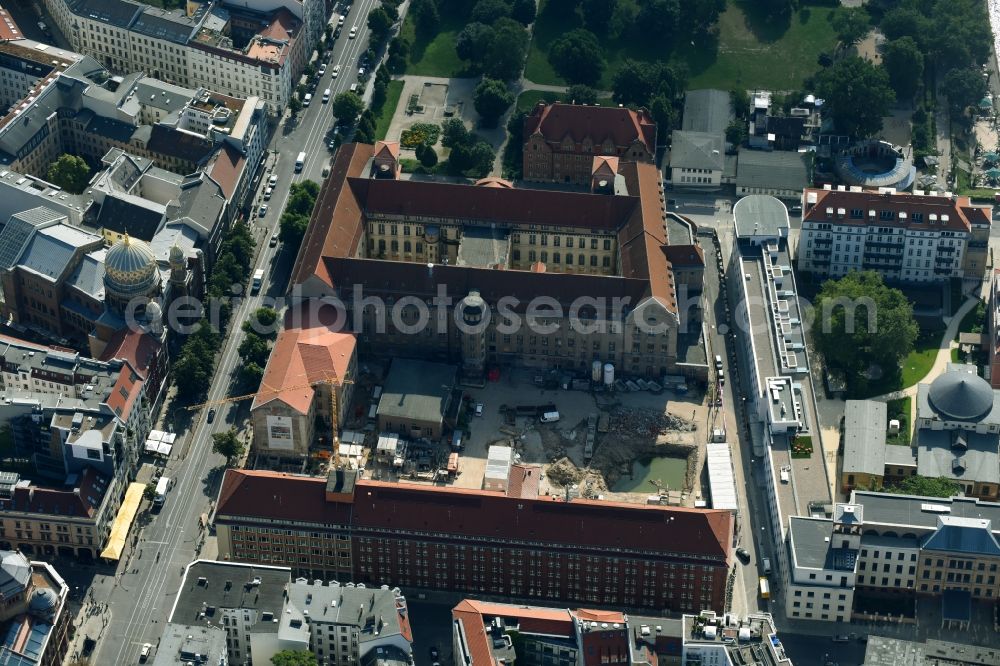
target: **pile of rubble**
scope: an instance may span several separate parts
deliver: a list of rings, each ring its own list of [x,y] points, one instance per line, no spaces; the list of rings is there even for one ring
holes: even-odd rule
[[[693,422],[670,414],[648,409],[617,407],[612,412],[610,418],[610,431],[620,437],[656,438],[671,432],[693,432],[698,428]]]

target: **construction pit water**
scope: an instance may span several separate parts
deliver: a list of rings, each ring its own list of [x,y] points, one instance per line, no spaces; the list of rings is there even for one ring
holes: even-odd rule
[[[688,463],[686,457],[666,456],[658,456],[633,461],[631,467],[631,475],[623,474],[611,489],[614,492],[623,492],[657,494],[657,484],[664,486],[663,490],[684,490],[685,479]]]

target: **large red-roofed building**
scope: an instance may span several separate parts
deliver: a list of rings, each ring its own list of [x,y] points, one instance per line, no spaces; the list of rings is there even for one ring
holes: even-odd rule
[[[492,492],[357,479],[353,472],[335,471],[326,479],[263,471],[227,470],[220,493],[215,520],[220,558],[292,567],[298,574],[311,578],[339,578],[461,593],[688,612],[707,607],[724,607],[733,527],[730,512],[586,500],[564,501],[550,497],[531,499]]]
[[[591,181],[592,163],[595,156],[608,156],[625,161],[654,163],[657,126],[646,110],[559,103],[547,104],[539,102],[524,121],[523,176],[525,180],[589,185]]]

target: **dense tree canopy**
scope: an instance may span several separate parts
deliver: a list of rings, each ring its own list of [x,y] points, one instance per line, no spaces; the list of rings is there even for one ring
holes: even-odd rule
[[[456,37],[456,53],[460,59],[468,61],[480,67],[487,57],[494,37],[494,31],[491,26],[478,22],[470,22],[463,27]]]
[[[889,77],[889,81],[896,93],[898,100],[911,100],[918,89],[924,72],[924,56],[915,40],[909,36],[904,36],[884,44],[882,63]]]
[[[511,16],[511,5],[504,0],[479,0],[474,6],[470,15],[470,20],[488,25],[494,24],[499,19]]]
[[[949,70],[942,81],[942,90],[947,97],[949,108],[954,115],[961,115],[969,106],[975,106],[986,95],[988,88],[986,80],[977,68],[965,67]]]
[[[47,172],[48,181],[71,193],[80,194],[88,186],[90,175],[90,168],[82,157],[69,154],[62,154],[53,162],[49,166]]]
[[[429,36],[434,34],[438,31],[440,24],[440,14],[438,3],[434,0],[411,0],[408,12],[413,16],[415,26],[418,33],[422,35]]]
[[[493,38],[488,49],[486,62],[482,69],[483,73],[489,77],[506,81],[518,78],[521,73],[527,53],[529,42],[529,34],[523,25],[510,18],[501,18],[493,26]]]
[[[372,34],[376,41],[381,42],[384,38],[388,36],[394,21],[383,7],[375,7],[368,14],[367,24]]]
[[[833,119],[839,132],[854,137],[867,137],[876,134],[882,127],[883,118],[888,114],[890,105],[895,101],[895,94],[889,83],[889,77],[884,69],[861,58],[853,56],[839,60],[831,67],[817,74],[814,81],[817,96],[826,99],[825,107]]]
[[[844,371],[845,375],[856,387],[863,382],[869,367],[876,365],[885,373],[899,372],[899,361],[912,350],[918,336],[918,328],[913,316],[913,307],[900,290],[886,286],[880,274],[872,271],[850,273],[841,279],[825,281],[817,297],[812,329],[816,346],[827,365]]]
[[[582,29],[576,29],[565,34],[550,45],[549,60],[556,72],[564,79],[571,83],[580,83],[590,85],[596,84],[600,79],[605,66],[602,48],[596,36],[589,31]]]
[[[606,36],[611,25],[611,21],[618,5],[618,0],[582,0],[581,10],[585,27],[592,32],[598,35]]]
[[[527,26],[534,22],[537,10],[535,0],[514,0],[512,7],[510,16],[523,25]]]
[[[867,35],[871,28],[869,14],[863,6],[842,8],[839,12],[834,14],[831,23],[843,47],[853,45]]]
[[[489,127],[495,127],[500,116],[509,109],[514,100],[514,96],[503,81],[484,77],[475,89],[473,97],[475,108],[481,119],[484,126]]]
[[[885,486],[882,490],[890,493],[928,497],[950,498],[955,496],[961,491],[961,487],[956,481],[943,477],[908,476],[898,483]]]

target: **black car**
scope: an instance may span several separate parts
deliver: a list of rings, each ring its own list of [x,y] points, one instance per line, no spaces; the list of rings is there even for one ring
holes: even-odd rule
[[[736,549],[736,554],[740,560],[746,564],[750,562],[751,558],[750,554],[744,547],[740,547]]]
[[[214,409],[210,409],[208,413],[207,420],[208,423],[212,423],[214,421],[216,414],[216,410]]]

